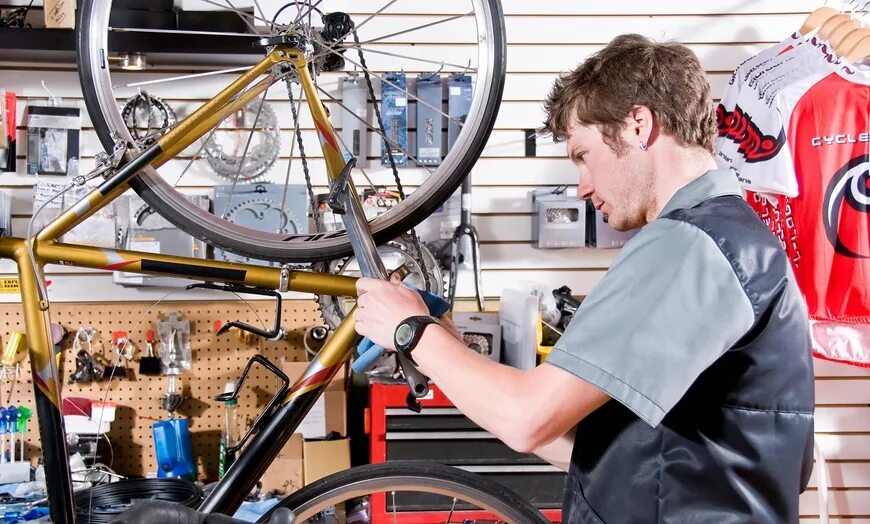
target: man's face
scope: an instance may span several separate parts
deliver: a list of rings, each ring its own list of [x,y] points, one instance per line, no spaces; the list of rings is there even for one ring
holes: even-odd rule
[[[597,209],[601,210],[608,224],[616,230],[625,231],[641,227],[646,224],[646,211],[652,195],[652,174],[649,168],[648,155],[637,146],[637,138],[631,136],[627,130],[621,134],[622,144],[617,153],[604,141],[604,137],[597,127],[575,124],[569,129],[567,143],[569,159],[577,166],[579,173],[578,198],[590,200]]]

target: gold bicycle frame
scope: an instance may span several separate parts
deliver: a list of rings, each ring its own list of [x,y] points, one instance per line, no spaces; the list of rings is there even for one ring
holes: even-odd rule
[[[111,271],[121,269],[127,272],[172,276],[285,291],[295,291],[334,295],[356,296],[355,278],[351,277],[251,265],[60,243],[56,240],[129,189],[128,181],[147,164],[157,168],[200,138],[228,115],[241,109],[263,92],[276,78],[272,75],[249,87],[255,80],[279,64],[288,63],[295,68],[320,138],[330,180],[338,176],[346,164],[324,107],[318,96],[307,66],[307,61],[301,50],[279,43],[264,58],[216,96],[183,120],[148,149],[133,158],[30,239],[0,237],[0,257],[14,260],[17,266],[21,296],[40,432],[46,464],[51,515],[54,522],[74,522],[74,503],[62,434],[63,426],[60,411],[61,387],[51,341],[48,296],[42,296],[37,279],[44,279],[45,264],[60,264]],[[306,371],[293,385],[281,404],[286,407],[299,401],[302,418],[321,391],[350,357],[358,337],[353,328],[353,316],[351,312]],[[275,442],[258,443],[263,464],[242,468],[234,466],[227,473],[225,486],[262,473],[271,461],[264,458],[273,451],[275,455],[288,435],[273,424],[264,430],[284,439],[276,446]],[[225,488],[220,496],[211,496],[204,505],[209,509],[226,509],[240,502],[247,489],[238,489],[232,494]],[[352,181],[348,179],[348,191],[355,194]]]

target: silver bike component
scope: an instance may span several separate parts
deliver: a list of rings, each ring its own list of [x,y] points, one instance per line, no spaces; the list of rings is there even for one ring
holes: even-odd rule
[[[261,180],[278,158],[280,147],[280,131],[274,109],[267,103],[262,103],[258,118],[256,115],[261,102],[257,99],[242,110],[231,116],[225,121],[232,121],[233,127],[222,128],[209,136],[205,143],[204,152],[209,165],[219,175],[229,180],[234,180],[237,175],[241,182],[251,182]],[[225,140],[234,134],[239,139],[243,133],[242,129],[251,127],[256,140],[248,149],[246,155],[238,156],[237,150],[241,147],[238,143],[232,148],[229,140]]]
[[[163,100],[145,91],[141,91],[126,101],[121,111],[127,129],[139,147],[146,147],[151,145],[177,122],[177,118],[173,109]]]
[[[422,246],[422,265],[417,259],[416,251],[411,238],[407,235],[403,235],[377,248],[384,262],[389,272],[404,264],[410,270],[410,274],[405,278],[405,282],[445,298],[445,276],[440,267],[434,254],[427,247]],[[353,306],[354,302],[352,298],[327,295],[319,295],[316,297],[321,315],[325,323],[333,330],[339,325]],[[353,256],[342,259],[315,263],[311,270],[349,276],[358,276],[359,274],[355,265],[356,260]],[[428,272],[428,286],[424,275],[424,271]]]

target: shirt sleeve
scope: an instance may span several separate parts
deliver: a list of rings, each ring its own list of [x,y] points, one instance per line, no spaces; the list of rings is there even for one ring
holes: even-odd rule
[[[753,307],[729,262],[712,239],[697,227],[681,221],[660,218],[647,226],[627,244],[603,279],[586,298],[547,359],[547,363],[563,369],[592,384],[623,404],[652,426],[656,426],[677,403],[700,374],[739,340],[754,324]]]

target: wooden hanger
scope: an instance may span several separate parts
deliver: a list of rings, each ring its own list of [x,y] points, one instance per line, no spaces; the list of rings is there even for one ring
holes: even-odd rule
[[[823,23],[820,28],[818,34],[821,38],[830,42],[831,34],[840,26],[847,23],[852,20],[850,16],[845,14],[838,14],[833,16]]]
[[[840,45],[843,39],[849,34],[856,30],[860,30],[860,25],[856,19],[850,17],[850,20],[840,25],[830,33],[828,40],[838,54],[842,55],[844,52],[849,50],[849,48],[841,48]]]
[[[866,36],[858,42],[854,47],[845,54],[844,58],[849,62],[853,63],[864,59],[870,57],[870,36]]]
[[[835,47],[836,52],[842,57],[845,58],[848,53],[855,48],[860,41],[865,38],[870,37],[870,30],[860,27],[851,31],[842,38]]]
[[[827,21],[834,16],[840,14],[839,11],[829,7],[824,6],[811,12],[801,27],[799,31],[804,36],[813,31],[819,28]]]

